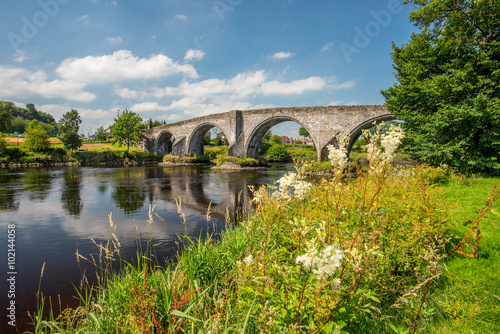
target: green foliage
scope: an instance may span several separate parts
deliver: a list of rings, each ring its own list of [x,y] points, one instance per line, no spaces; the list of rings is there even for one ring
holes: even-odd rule
[[[311,136],[307,130],[303,127],[300,127],[299,130],[299,135],[306,138],[311,138]]]
[[[202,140],[202,145],[210,145],[210,136],[209,134],[205,134]]]
[[[115,140],[115,144],[117,142],[127,147],[127,152],[129,151],[129,147],[134,144],[141,142],[145,137],[143,132],[147,127],[142,123],[142,119],[136,112],[125,110],[122,111],[121,115],[119,115],[114,119],[115,123],[111,126],[111,130]]]
[[[315,149],[314,151],[314,147],[310,146],[310,149],[309,147],[305,148],[295,148],[287,149],[287,151],[291,158],[296,159],[316,159],[317,157],[317,153]]]
[[[272,144],[280,144],[282,143],[281,138],[280,136],[276,135],[272,135],[270,138],[269,142]]]
[[[23,133],[26,129],[30,121],[34,120],[38,120],[51,137],[57,135],[57,127],[54,118],[49,114],[37,110],[33,104],[27,104],[25,108],[16,107],[14,103],[6,101],[0,101],[0,113],[4,110],[8,110],[10,115],[0,116],[0,125],[4,119],[10,125],[6,131],[12,133],[16,132]]]
[[[24,143],[24,147],[28,150],[34,152],[38,152],[47,151],[50,147],[49,136],[42,126],[38,125],[39,126],[29,127],[26,131],[26,137]]]
[[[99,141],[105,141],[107,138],[106,132],[103,126],[101,126],[97,128],[95,134],[95,138]]]
[[[290,155],[283,145],[279,144],[272,144],[269,148],[265,154],[266,157],[272,159],[272,160],[285,161],[290,159]]]
[[[500,3],[496,1],[410,1],[406,1],[419,9],[411,14],[411,20],[422,30],[412,35],[408,43],[400,47],[393,45],[393,58],[396,80],[396,84],[383,92],[388,109],[404,122],[403,126],[407,132],[404,141],[404,149],[413,158],[434,166],[445,164],[456,168],[462,173],[485,173],[500,176],[500,40],[497,35],[500,28]]]
[[[82,122],[77,110],[71,108],[71,111],[65,113],[59,121],[59,138],[63,144],[65,149],[71,150],[72,152],[82,146],[83,140],[78,136],[79,127]]]
[[[225,162],[229,162],[237,164],[243,167],[254,167],[267,166],[267,161],[264,159],[243,158],[232,156],[228,156],[220,154],[221,155],[217,155],[217,159],[216,164],[218,166],[222,166]]]
[[[7,147],[7,143],[3,136],[2,132],[0,132],[0,157],[2,154],[3,156],[5,152]]]
[[[163,162],[178,163],[209,163],[211,159],[209,155],[203,155],[185,156],[181,156],[169,154],[163,156]]]
[[[13,108],[14,104],[15,103],[4,101],[0,101],[0,132],[10,132],[11,126],[12,123],[14,118],[12,115],[11,109]]]
[[[17,132],[20,134],[24,133],[27,128],[29,125],[29,121],[22,118],[23,117],[18,116],[13,119],[13,120],[10,128],[12,133]]]
[[[209,156],[210,160],[213,160],[217,158],[217,155],[227,155],[228,149],[227,147],[213,147],[209,148],[208,147],[204,148],[204,155],[205,155]]]

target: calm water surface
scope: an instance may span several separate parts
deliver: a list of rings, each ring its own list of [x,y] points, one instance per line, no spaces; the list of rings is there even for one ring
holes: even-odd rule
[[[145,241],[151,233],[159,258],[172,258],[178,250],[178,235],[187,235],[197,236],[208,231],[222,231],[227,213],[232,219],[241,207],[248,210],[249,196],[248,185],[269,184],[282,176],[289,165],[279,165],[269,170],[249,172],[216,172],[207,167],[160,167],[154,166],[107,168],[77,167],[15,169],[0,169],[0,247],[3,251],[0,260],[2,282],[0,286],[1,316],[0,333],[16,333],[15,329],[8,325],[7,308],[11,300],[15,301],[18,331],[30,330],[28,312],[34,312],[36,305],[36,298],[42,265],[46,263],[40,287],[45,297],[51,297],[54,309],[59,310],[59,297],[63,308],[70,306],[75,307],[75,286],[80,284],[82,270],[91,271],[92,267],[76,260],[76,251],[87,257],[91,254],[98,255],[97,248],[92,239],[99,243],[105,243],[110,237],[109,214],[116,226],[116,234],[122,245],[123,257],[132,259],[136,251],[136,233]],[[8,224],[15,224],[15,270],[8,268]],[[15,298],[9,298],[9,272],[15,272]],[[147,222],[150,205],[164,221],[156,218],[149,230]],[[180,198],[186,219],[185,225],[179,216],[176,203]],[[207,224],[206,211],[211,202],[210,220]]]

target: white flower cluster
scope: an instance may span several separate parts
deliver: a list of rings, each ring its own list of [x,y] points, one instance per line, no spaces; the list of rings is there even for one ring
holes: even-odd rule
[[[397,149],[401,143],[401,141],[404,136],[403,130],[399,127],[391,127],[391,129],[383,136],[381,140],[381,144],[384,149],[383,158],[385,161],[390,162],[394,159],[395,153]]]
[[[397,149],[401,143],[401,141],[404,136],[404,131],[399,126],[397,127],[392,126],[386,134],[382,136],[380,141],[381,145],[384,149],[383,151],[376,147],[376,140],[374,140],[367,145],[368,158],[372,161],[390,163],[394,158],[396,154]]]
[[[347,136],[338,136],[336,137],[338,144],[338,148],[333,145],[328,145],[327,148],[329,152],[328,158],[332,166],[339,171],[343,171],[347,167],[349,160],[348,161],[347,146],[349,141]]]
[[[253,262],[253,258],[252,254],[249,254],[248,256],[243,259],[243,262],[248,266],[250,266]]]
[[[327,278],[335,274],[337,270],[341,265],[341,260],[345,257],[338,243],[326,247],[318,254],[315,247],[309,248],[306,253],[296,258],[296,263],[301,264],[306,268],[311,268],[313,273],[317,275],[319,279]]]
[[[291,199],[294,195],[301,200],[304,200],[311,188],[312,184],[306,181],[302,180],[302,177],[295,173],[289,172],[277,181],[278,186],[278,190],[272,194],[273,196],[279,199],[283,199],[287,200]]]

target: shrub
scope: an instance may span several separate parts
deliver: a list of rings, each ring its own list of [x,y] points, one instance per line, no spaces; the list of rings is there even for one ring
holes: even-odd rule
[[[266,152],[265,156],[273,160],[285,161],[291,159],[290,155],[286,149],[280,144],[272,144],[270,148]]]
[[[24,142],[24,147],[28,150],[34,152],[38,152],[47,151],[50,147],[49,136],[42,126],[38,125],[39,126],[29,127],[26,131],[27,136]]]
[[[3,135],[0,131],[0,155],[3,155],[6,150],[7,146],[7,142],[6,141],[3,137]]]
[[[228,156],[218,155],[216,165],[219,166],[223,165],[226,162],[231,162],[239,165],[243,167],[253,167],[266,166],[268,162],[264,159],[243,158],[232,156]]]
[[[209,156],[210,160],[213,160],[217,158],[217,155],[227,155],[228,149],[227,147],[213,147],[209,148],[208,147],[204,148],[204,155],[205,155]]]

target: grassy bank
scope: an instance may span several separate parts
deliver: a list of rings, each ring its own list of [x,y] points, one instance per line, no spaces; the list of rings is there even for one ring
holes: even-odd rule
[[[36,333],[329,333],[472,333],[495,333],[500,331],[499,316],[500,305],[497,269],[500,262],[498,226],[494,226],[487,219],[498,222],[499,203],[487,205],[478,227],[474,225],[497,179],[467,179],[455,176],[444,170],[423,167],[395,168],[388,164],[372,162],[368,173],[359,172],[358,178],[348,179],[337,172],[333,178],[310,183],[301,176],[307,174],[307,164],[293,174],[288,174],[273,187],[262,187],[254,192],[255,213],[236,227],[229,226],[219,238],[209,237],[204,240],[185,239],[187,246],[174,264],[166,268],[155,267],[152,253],[139,254],[140,264],[136,266],[125,264],[121,274],[109,274],[111,258],[119,260],[116,240],[102,247],[102,255],[96,264],[100,279],[100,286],[78,290],[83,304],[78,310],[66,310],[60,317],[46,321],[35,319]],[[469,231],[485,237],[464,239]],[[148,224],[161,224],[151,212]],[[478,257],[473,257],[477,241],[481,241]],[[463,241],[464,247],[456,248]]]

